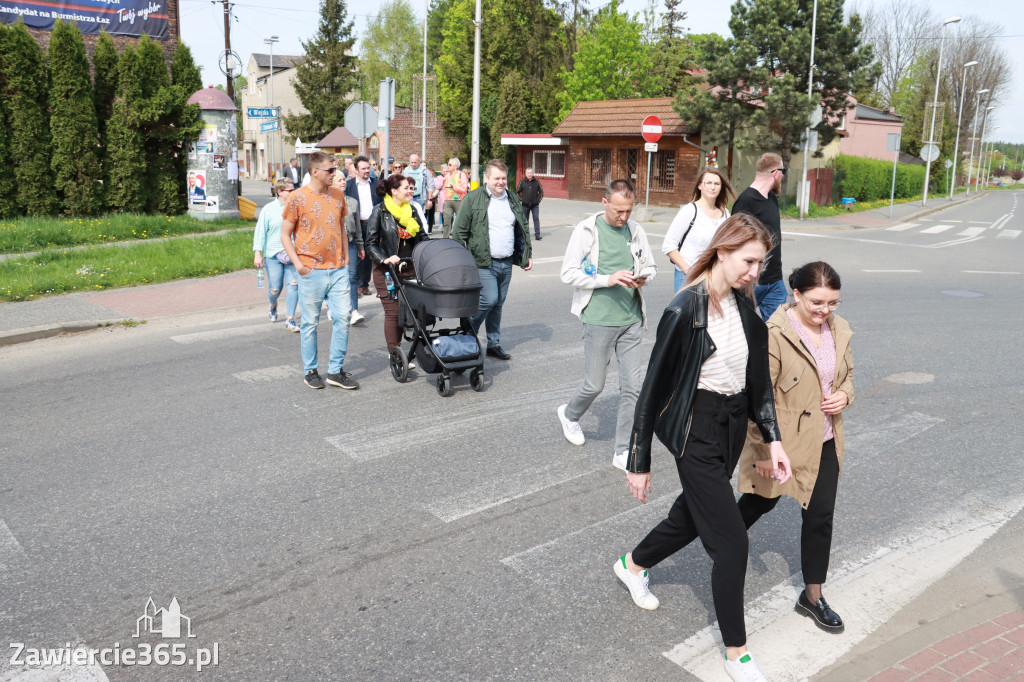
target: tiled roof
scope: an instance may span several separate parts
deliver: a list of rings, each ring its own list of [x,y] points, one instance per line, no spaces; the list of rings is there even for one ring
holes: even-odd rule
[[[275,71],[280,68],[288,68],[297,66],[305,60],[305,55],[287,55],[275,54],[273,57],[273,63]],[[263,53],[252,53],[252,57],[255,59],[256,63],[259,68],[270,68],[270,55]]]
[[[338,126],[315,145],[319,148],[358,147],[359,141],[343,126]]]
[[[673,108],[674,97],[641,99],[592,101],[579,102],[560,124],[551,133],[556,136],[601,135],[640,135],[642,120],[649,115],[655,115],[661,119],[665,135],[681,135],[690,131]]]

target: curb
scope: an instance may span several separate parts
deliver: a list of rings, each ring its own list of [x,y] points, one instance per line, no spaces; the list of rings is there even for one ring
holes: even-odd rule
[[[46,325],[0,333],[0,347],[4,347],[55,336],[79,333],[119,324],[122,320],[86,320],[58,324]]]

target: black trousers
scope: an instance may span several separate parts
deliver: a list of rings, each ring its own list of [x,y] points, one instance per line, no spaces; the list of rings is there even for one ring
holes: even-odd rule
[[[676,461],[683,491],[673,505],[667,518],[657,525],[632,552],[632,559],[639,566],[650,568],[681,549],[698,537],[713,562],[712,575],[713,600],[724,643],[728,648],[746,644],[743,604],[744,586],[748,552],[746,527],[738,509],[730,480],[742,450],[747,430],[747,397],[745,393],[727,396],[698,389],[691,415],[690,431],[681,456]]]
[[[807,507],[802,510],[801,547],[801,566],[805,584],[823,584],[826,580],[829,564],[833,527],[833,521],[839,475],[839,468],[834,439],[823,442],[818,475]],[[746,528],[751,527],[759,518],[773,509],[781,498],[766,498],[756,494],[746,493],[739,498],[738,506]]]

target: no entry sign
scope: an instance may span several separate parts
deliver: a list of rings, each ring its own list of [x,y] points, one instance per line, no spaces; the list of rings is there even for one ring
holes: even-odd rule
[[[641,131],[643,139],[647,142],[654,143],[659,141],[663,132],[662,122],[657,116],[649,115],[642,121]]]

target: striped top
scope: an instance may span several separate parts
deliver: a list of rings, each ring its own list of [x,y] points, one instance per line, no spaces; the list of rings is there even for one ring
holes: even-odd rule
[[[714,352],[702,365],[697,388],[725,395],[737,394],[746,388],[746,369],[749,350],[734,292],[730,292],[728,296],[721,300],[722,315],[718,315],[709,309],[708,324],[708,332],[715,346]]]
[[[836,371],[836,349],[835,342],[828,324],[823,322],[820,327],[820,346],[815,344],[809,332],[797,319],[791,308],[786,310],[787,315],[791,323],[816,363],[824,399],[830,397],[833,392],[833,381]],[[833,415],[824,414],[824,432],[823,443],[834,438],[834,422]]]

